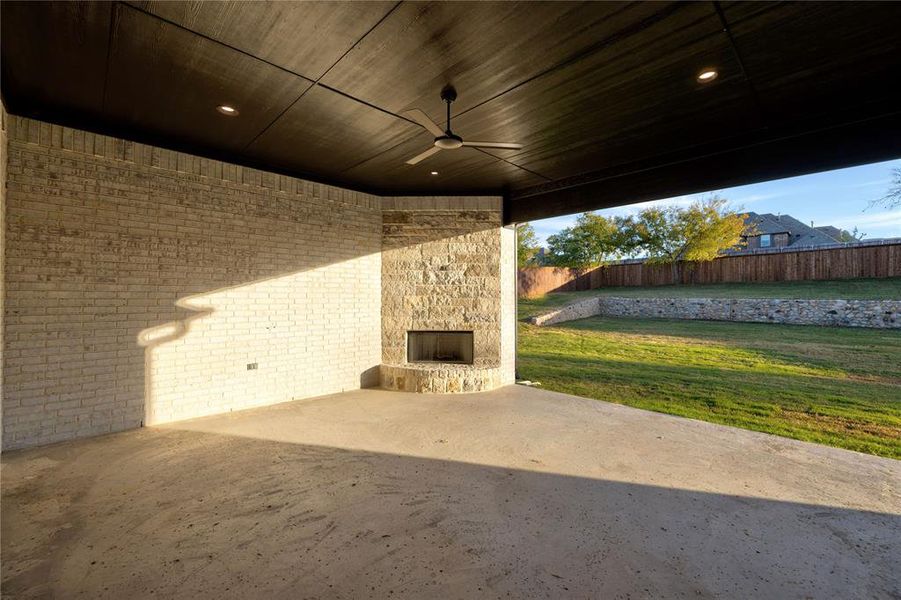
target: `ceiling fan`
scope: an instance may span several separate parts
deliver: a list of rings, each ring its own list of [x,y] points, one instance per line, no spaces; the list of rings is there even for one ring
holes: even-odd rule
[[[451,104],[457,97],[456,90],[451,86],[446,86],[441,93],[441,99],[447,103],[447,125],[444,131],[425,113],[421,110],[417,109],[407,111],[403,114],[413,120],[429,132],[436,136],[433,147],[421,153],[406,161],[408,165],[414,165],[427,158],[443,150],[453,150],[463,147],[508,149],[521,149],[523,145],[515,143],[472,141],[464,141],[462,137],[453,133],[451,129]]]

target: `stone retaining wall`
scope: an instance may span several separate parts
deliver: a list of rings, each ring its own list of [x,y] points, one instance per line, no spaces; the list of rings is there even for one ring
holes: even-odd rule
[[[597,315],[608,316],[775,323],[804,325],[901,329],[901,300],[865,300],[761,299],[697,298],[642,298],[596,297],[574,303],[529,319],[531,323],[537,325],[548,325]]]

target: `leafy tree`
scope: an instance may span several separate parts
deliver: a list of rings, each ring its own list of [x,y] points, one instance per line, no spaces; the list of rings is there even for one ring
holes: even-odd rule
[[[740,246],[745,227],[745,216],[728,210],[726,200],[717,196],[704,201],[699,201],[686,208],[675,207],[651,207],[644,209],[629,220],[628,227],[632,241],[647,256],[648,264],[672,264],[674,282],[678,280],[678,261],[706,261],[714,259],[728,249]]]
[[[517,251],[517,262],[519,268],[534,265],[535,261],[540,245],[537,236],[531,224],[521,224],[516,227]]]
[[[893,209],[897,207],[901,206],[901,168],[894,168],[892,171],[892,178],[887,193],[882,197],[870,203],[870,207],[879,205],[889,209]]]
[[[547,238],[548,248],[545,261],[548,266],[565,267],[586,267],[590,262],[586,248],[587,240],[583,230],[576,227],[568,227]]]
[[[548,247],[547,264],[562,267],[587,268],[603,264],[611,259],[628,253],[623,227],[624,219],[620,217],[609,218],[587,211],[577,219],[576,224],[548,237]]]
[[[839,241],[844,242],[851,242],[860,241],[867,235],[864,233],[860,233],[856,225],[851,232],[845,230],[841,230],[839,237]]]

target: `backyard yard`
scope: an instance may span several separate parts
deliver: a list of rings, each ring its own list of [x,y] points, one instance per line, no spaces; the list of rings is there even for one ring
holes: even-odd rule
[[[721,322],[595,317],[544,328],[520,323],[518,366],[520,378],[540,382],[543,388],[647,409],[890,457],[901,458],[901,331]],[[615,294],[688,295],[699,297],[789,297],[901,298],[901,281],[894,279],[872,282],[806,282],[802,284],[730,285],[616,290]],[[525,317],[591,294],[614,293],[608,290],[550,295],[540,299],[520,300],[520,316]]]

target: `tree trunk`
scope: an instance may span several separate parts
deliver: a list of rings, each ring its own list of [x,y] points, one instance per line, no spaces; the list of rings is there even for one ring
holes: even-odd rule
[[[671,265],[673,282],[676,286],[681,284],[681,272],[680,265],[683,259],[685,253],[686,247],[684,246],[672,257],[672,261]]]

